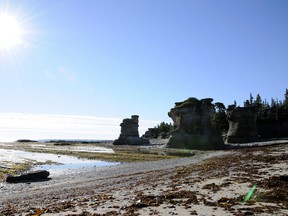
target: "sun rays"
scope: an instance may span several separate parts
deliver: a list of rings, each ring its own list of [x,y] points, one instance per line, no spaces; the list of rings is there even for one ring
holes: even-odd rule
[[[12,49],[22,44],[23,40],[23,30],[21,26],[19,20],[18,22],[17,18],[11,15],[5,14],[0,14],[0,49]]]

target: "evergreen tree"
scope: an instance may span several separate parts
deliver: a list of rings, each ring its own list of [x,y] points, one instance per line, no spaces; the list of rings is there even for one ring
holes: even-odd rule
[[[287,87],[284,95],[284,102],[283,103],[286,108],[288,105],[288,90]]]
[[[257,110],[258,112],[260,109],[263,105],[263,103],[260,95],[258,93],[254,102],[254,106]]]
[[[250,102],[251,101],[248,100],[244,101],[244,107],[250,107],[251,105],[250,106]]]
[[[229,124],[227,120],[226,109],[225,105],[224,104],[220,102],[216,102],[215,105],[216,112],[215,113],[212,120],[212,123],[215,127],[220,133],[225,132],[223,131],[227,132],[229,128]]]
[[[160,124],[159,124],[155,127],[153,128],[157,129],[161,134],[161,132],[168,133],[166,132],[171,132],[173,128],[173,125],[170,123],[161,122]]]
[[[252,95],[252,93],[250,93],[250,97],[249,102],[251,107],[253,107],[253,99],[254,99]]]
[[[276,100],[273,98],[271,98],[271,106],[272,108],[276,108],[277,106]]]
[[[262,104],[262,100],[260,95],[258,93],[254,102],[256,104]]]
[[[263,104],[264,107],[269,107],[269,103],[267,101],[265,97]]]
[[[216,112],[225,112],[226,110],[226,108],[224,104],[220,102],[216,102],[215,105]]]

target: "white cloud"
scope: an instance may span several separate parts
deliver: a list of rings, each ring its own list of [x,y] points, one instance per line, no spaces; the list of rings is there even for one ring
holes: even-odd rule
[[[90,116],[57,115],[26,114],[18,113],[0,113],[0,141],[14,141],[18,139],[117,139],[120,133],[120,124],[123,120],[119,118],[105,118]],[[149,127],[153,127],[160,122],[155,121],[145,120],[140,120],[139,134],[143,134]]]

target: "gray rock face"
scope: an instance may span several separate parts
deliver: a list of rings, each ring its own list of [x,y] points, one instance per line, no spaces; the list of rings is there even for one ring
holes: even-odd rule
[[[258,124],[258,133],[261,139],[262,138],[275,138],[288,137],[288,121],[275,120],[273,121],[266,120],[266,121],[260,120]]]
[[[220,149],[224,148],[223,140],[221,136],[213,126],[212,123],[212,117],[215,111],[212,102],[214,100],[209,98],[205,99],[199,100],[195,98],[190,98],[183,102],[175,103],[175,108],[172,108],[168,114],[172,119],[176,128],[176,129],[172,132],[166,147],[175,148],[196,149],[201,150],[216,149]]]
[[[225,142],[228,143],[242,143],[253,142],[257,141],[258,138],[257,133],[257,114],[255,110],[254,112],[254,109],[250,107],[236,107],[232,106],[228,108],[227,113],[227,117],[229,124],[229,129]]]
[[[112,143],[115,145],[140,145],[149,144],[149,141],[145,139],[140,138],[139,135],[138,129],[139,125],[139,116],[137,115],[133,115],[132,114],[131,119],[124,119],[122,123],[120,124],[121,128],[121,132],[119,138]]]
[[[274,107],[263,109],[259,112],[257,121],[258,125],[258,135],[262,138],[275,138],[288,137],[288,106],[283,108],[278,108]]]
[[[47,177],[51,174],[48,171],[44,170],[39,170],[37,171],[31,172],[17,176],[7,176],[6,181],[6,182],[11,183],[29,182],[32,181],[39,181],[47,179]]]

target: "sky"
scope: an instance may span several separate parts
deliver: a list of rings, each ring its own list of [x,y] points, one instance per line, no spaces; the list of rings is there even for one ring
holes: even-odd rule
[[[255,96],[259,94],[269,102],[273,98],[283,100],[288,78],[288,1],[284,0],[216,0],[156,0],[54,0],[0,0],[0,14],[6,14],[15,19],[19,28],[18,37],[12,44],[5,46],[11,42],[12,35],[6,39],[1,38],[4,31],[0,24],[0,142],[5,137],[34,138],[106,138],[113,139],[119,137],[121,120],[135,114],[140,116],[140,133],[162,121],[171,122],[167,114],[176,102],[183,101],[189,97],[204,98],[214,98],[214,102],[222,102],[227,106],[235,101],[241,106],[251,93]]]

